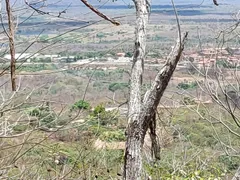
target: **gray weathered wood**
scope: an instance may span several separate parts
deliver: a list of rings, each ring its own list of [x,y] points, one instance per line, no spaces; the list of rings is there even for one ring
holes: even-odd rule
[[[240,166],[232,179],[233,180],[240,180]]]
[[[141,127],[139,123],[139,117],[141,109],[141,91],[144,60],[145,56],[146,38],[146,29],[147,27],[149,14],[148,9],[148,5],[146,0],[135,0],[136,13],[136,17],[135,42],[135,50],[133,58],[132,70],[131,75],[130,95],[129,104],[128,117],[127,138],[125,155],[124,172],[124,179],[132,180],[136,180],[141,179],[142,162],[141,151],[142,147],[141,136]]]
[[[145,52],[146,44],[146,30],[148,22],[149,12],[149,5],[148,1],[144,0],[135,0],[136,14],[135,46],[135,50],[133,58],[133,62],[131,74],[130,95],[128,113],[128,117],[127,138],[125,154],[123,179],[130,180],[140,180],[142,172],[142,156],[141,154],[145,136],[148,129],[150,127],[150,131],[152,134],[151,139],[153,143],[156,143],[156,138],[155,129],[156,120],[155,115],[157,107],[174,71],[181,56],[182,52],[184,48],[184,42],[187,36],[187,33],[184,37],[182,41],[180,37],[172,51],[165,66],[163,68],[157,75],[153,84],[150,90],[146,93],[142,103],[141,93],[142,79],[144,67]],[[152,151],[154,155],[157,159],[161,159],[160,158],[158,147],[153,144]]]
[[[179,38],[169,57],[167,62],[160,72],[157,75],[153,84],[151,88],[145,95],[143,102],[141,107],[140,101],[141,97],[137,96],[137,100],[132,102],[132,103],[136,102],[140,104],[131,104],[128,106],[135,106],[136,110],[130,108],[132,115],[129,119],[130,119],[129,124],[127,130],[127,135],[128,135],[127,139],[125,157],[124,175],[124,179],[132,180],[135,179],[141,179],[142,163],[142,159],[141,152],[147,130],[149,128],[149,124],[153,118],[156,112],[157,107],[166,88],[181,57],[181,55],[184,49],[184,45],[187,38],[188,33],[186,33],[182,40]],[[136,107],[140,107],[140,111]]]

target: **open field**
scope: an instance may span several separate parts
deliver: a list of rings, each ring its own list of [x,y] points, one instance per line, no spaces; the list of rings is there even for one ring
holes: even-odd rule
[[[61,19],[48,16],[40,16],[34,15],[25,21],[23,20],[29,16],[25,15],[20,18],[25,22],[20,24],[17,32],[16,39],[19,44],[17,51],[22,52],[33,39],[40,34],[39,38],[39,42],[34,43],[32,47],[27,51],[33,53],[36,49],[40,49],[46,46],[50,46],[40,52],[48,54],[65,53],[70,55],[74,53],[79,53],[88,51],[127,52],[132,52],[133,46],[132,41],[134,37],[134,9],[128,9],[127,6],[104,6],[101,10],[110,16],[127,16],[118,19],[122,24],[117,27],[103,21],[97,23],[93,22],[100,18],[88,12],[84,12],[84,7],[80,6],[80,7],[71,7],[66,15],[69,19]],[[180,17],[182,31],[189,31],[188,49],[194,49],[199,48],[199,36],[204,47],[215,46],[218,41],[222,39],[216,40],[216,38],[221,30],[230,26],[236,22],[233,15],[238,7],[230,5],[225,5],[217,8],[209,5],[198,6],[189,4],[191,5],[179,5],[179,19]],[[169,52],[169,48],[172,46],[177,35],[175,16],[172,9],[171,5],[165,6],[153,6],[148,31],[148,51],[159,53],[159,56],[166,56]],[[229,39],[229,46],[234,45],[235,41],[230,37],[224,37]],[[78,12],[80,16],[85,18],[87,22],[78,18],[78,13],[73,15],[72,12]],[[53,12],[57,12],[58,8],[64,8],[60,6],[61,7],[54,7]],[[60,35],[68,31],[70,32],[66,34]],[[80,8],[80,11],[77,11],[76,8]]]

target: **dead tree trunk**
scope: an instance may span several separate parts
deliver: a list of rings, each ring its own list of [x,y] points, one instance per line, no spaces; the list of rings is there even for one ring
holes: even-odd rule
[[[141,153],[146,133],[150,125],[150,130],[152,142],[152,154],[158,159],[160,158],[158,146],[156,146],[156,120],[155,116],[157,107],[164,92],[181,56],[182,52],[184,48],[184,42],[187,37],[187,32],[182,40],[180,36],[175,47],[170,55],[168,60],[166,64],[163,68],[157,75],[153,84],[151,88],[145,95],[143,102],[142,103],[141,93],[142,79],[144,67],[145,52],[146,44],[146,30],[148,22],[149,16],[150,5],[148,0],[133,0],[135,4],[136,12],[135,46],[134,52],[132,69],[131,73],[130,96],[128,112],[128,117],[127,138],[124,162],[124,168],[123,179],[130,180],[141,180],[142,162],[142,158]],[[112,22],[112,20],[105,16],[102,16],[101,13],[96,10],[94,10],[92,6],[90,7],[86,0],[81,0],[84,4],[100,16],[116,25],[119,25],[119,23]],[[181,34],[179,28],[179,37]]]
[[[162,69],[157,75],[153,84],[151,88],[145,95],[143,102],[141,100],[141,90],[143,70],[143,66],[145,53],[146,33],[146,26],[148,19],[148,12],[147,3],[141,0],[135,1],[135,3],[137,14],[136,34],[135,47],[135,51],[133,59],[133,63],[131,75],[130,97],[129,106],[129,112],[127,132],[127,140],[126,145],[124,171],[124,175],[123,179],[132,180],[136,180],[141,179],[142,163],[142,158],[141,153],[144,140],[147,131],[150,125],[151,125],[152,138],[153,144],[156,140],[155,128],[154,124],[156,123],[155,115],[157,107],[164,92],[176,67],[179,60],[184,49],[184,44],[188,34],[186,33],[182,40],[180,36],[169,57],[167,62]],[[152,146],[154,155],[159,159],[160,157],[156,144]]]
[[[9,44],[11,59],[11,66],[10,64],[11,72],[11,79],[12,87],[12,91],[16,91],[16,72],[15,74],[16,66],[15,52],[14,35],[14,27],[12,11],[11,6],[9,0],[4,1],[6,2],[6,8],[8,19],[9,32],[6,32],[8,36],[9,40]]]
[[[146,0],[135,0],[136,14],[136,18],[135,41],[135,46],[131,76],[130,92],[130,96],[128,112],[128,118],[127,137],[125,158],[124,169],[124,179],[133,180],[137,180],[141,178],[142,162],[141,151],[143,143],[142,140],[141,125],[139,121],[139,117],[141,110],[141,105],[142,101],[141,96],[141,91],[143,70],[145,54],[146,40],[146,29],[148,21],[149,14],[148,9],[148,5]]]

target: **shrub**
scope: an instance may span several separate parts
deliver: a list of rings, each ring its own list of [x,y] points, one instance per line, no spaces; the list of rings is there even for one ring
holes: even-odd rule
[[[183,104],[188,105],[192,105],[196,104],[194,100],[193,100],[189,97],[184,97],[183,100]]]
[[[56,121],[55,121],[57,117],[56,116],[54,112],[52,110],[51,112],[48,106],[47,107],[43,107],[35,108],[31,110],[30,110],[29,114],[30,116],[34,116],[38,118],[39,124],[40,126],[44,126],[50,128],[55,127],[56,125]]]
[[[18,133],[26,131],[28,127],[27,125],[22,125],[20,124],[15,126],[14,125],[13,130],[16,132],[20,132]]]
[[[197,82],[189,82],[191,83],[186,82],[182,82],[178,84],[177,87],[177,88],[186,90],[189,89],[193,89],[197,87],[198,86]]]
[[[80,101],[75,102],[73,106],[71,108],[71,112],[72,110],[81,109],[79,110],[85,109],[86,110],[90,108],[90,104],[86,101],[82,100],[78,100]]]
[[[133,55],[133,53],[131,52],[126,52],[125,57],[127,57],[131,58]]]
[[[106,141],[124,141],[126,140],[124,131],[122,130],[118,130],[116,131],[105,131],[99,136],[101,140]]]
[[[118,120],[118,113],[115,111],[106,111],[106,110],[103,104],[99,104],[101,105],[96,106],[93,111],[90,115],[90,117],[94,124],[98,124],[99,121],[100,125],[104,126],[109,125],[116,125]]]
[[[118,90],[123,90],[125,88],[129,87],[128,83],[111,83],[108,88],[110,91],[114,92]]]
[[[235,157],[230,156],[226,155],[221,155],[223,156],[219,156],[219,161],[223,163],[225,166],[226,164],[227,169],[230,171],[235,170],[239,167],[240,161],[240,157],[235,156]]]
[[[101,105],[96,106],[93,111],[92,115],[95,117],[96,117],[100,114],[106,112],[105,108],[103,104],[99,104]]]

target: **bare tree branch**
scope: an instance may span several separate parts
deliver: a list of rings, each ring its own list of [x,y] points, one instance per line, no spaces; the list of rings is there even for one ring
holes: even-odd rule
[[[121,25],[120,24],[119,22],[114,20],[115,19],[112,19],[105,15],[95,8],[90,4],[86,1],[88,0],[82,0],[80,1],[86,5],[84,6],[86,6],[95,13],[99,16],[108,21],[117,26]]]
[[[213,0],[213,2],[217,7],[219,5],[217,1],[218,0]]]
[[[6,7],[8,18],[8,22],[9,30],[8,34],[9,40],[9,45],[11,57],[11,77],[12,87],[12,91],[16,91],[16,72],[15,74],[16,66],[15,52],[14,35],[14,27],[12,13],[10,2],[9,0],[4,1],[6,2]]]

